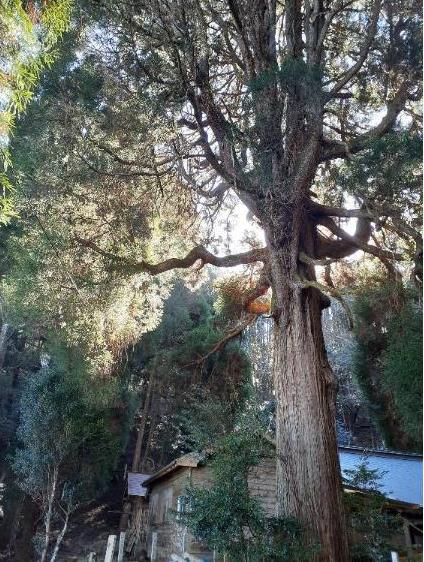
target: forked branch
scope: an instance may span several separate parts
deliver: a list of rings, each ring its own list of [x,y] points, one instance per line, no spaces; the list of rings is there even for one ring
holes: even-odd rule
[[[372,10],[371,18],[364,44],[361,49],[357,60],[340,78],[328,94],[328,99],[330,99],[338,92],[359,72],[367,57],[375,37],[377,29],[377,25],[381,6],[381,0],[375,0]]]
[[[391,259],[402,260],[403,256],[400,254],[395,252],[391,252],[363,242],[359,237],[353,235],[349,235],[345,230],[338,226],[336,224],[330,217],[322,218],[319,222],[336,236],[351,245],[351,246],[382,259]]]
[[[346,158],[353,154],[365,149],[374,141],[382,137],[392,129],[396,122],[398,115],[404,108],[406,102],[411,96],[409,91],[410,85],[409,81],[405,80],[400,86],[393,98],[386,103],[387,110],[385,114],[377,125],[368,131],[355,137],[349,142],[344,142],[333,140],[323,139],[323,147],[320,160],[322,162],[337,158]]]

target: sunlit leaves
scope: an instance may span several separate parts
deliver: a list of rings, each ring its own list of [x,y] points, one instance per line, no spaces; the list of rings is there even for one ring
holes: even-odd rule
[[[7,171],[9,158],[7,151],[8,138],[12,134],[16,120],[25,110],[33,96],[43,70],[52,64],[55,54],[53,50],[57,42],[68,28],[72,6],[72,0],[55,0],[42,3],[42,7],[36,7],[35,3],[29,2],[24,10],[21,0],[4,0],[0,7],[0,46],[2,53],[0,60],[0,146],[2,153],[0,157],[0,162],[3,172]],[[11,195],[9,182],[1,174],[0,181],[3,191],[0,197],[0,223],[9,220],[14,213],[13,206],[10,200]]]

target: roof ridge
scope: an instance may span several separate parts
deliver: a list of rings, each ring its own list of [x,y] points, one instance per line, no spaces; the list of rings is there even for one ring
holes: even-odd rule
[[[365,454],[371,454],[380,455],[409,457],[421,459],[424,457],[422,453],[406,451],[400,451],[385,449],[374,449],[366,447],[354,446],[338,445],[338,450],[351,450],[355,452],[362,452]]]

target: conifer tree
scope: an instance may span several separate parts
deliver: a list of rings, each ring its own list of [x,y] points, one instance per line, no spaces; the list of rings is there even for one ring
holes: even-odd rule
[[[274,381],[277,404],[277,469],[279,513],[299,518],[322,547],[315,560],[341,562],[348,559],[335,428],[335,380],[326,356],[321,327],[321,310],[330,304],[326,293],[334,294],[334,288],[318,283],[314,267],[342,259],[360,250],[388,263],[405,258],[403,252],[382,245],[376,232],[382,223],[392,229],[399,218],[403,234],[408,231],[405,209],[392,208],[391,201],[364,197],[362,184],[350,189],[357,206],[349,206],[349,198],[316,197],[313,187],[335,160],[346,160],[372,146],[399,125],[399,115],[414,115],[414,103],[419,98],[420,18],[414,2],[390,0],[339,2],[288,0],[284,2],[238,0],[211,2],[204,0],[104,4],[103,57],[112,59],[133,92],[151,91],[178,128],[170,145],[182,180],[202,199],[218,203],[234,192],[264,229],[267,247],[219,257],[199,244],[186,254],[155,263],[142,259],[125,266],[156,275],[174,268],[188,268],[199,262],[220,267],[258,262],[264,264],[253,298],[263,293],[264,285],[273,287],[274,349]],[[356,219],[356,231],[352,234],[343,229],[343,219]],[[105,254],[93,239],[84,242],[88,249]]]

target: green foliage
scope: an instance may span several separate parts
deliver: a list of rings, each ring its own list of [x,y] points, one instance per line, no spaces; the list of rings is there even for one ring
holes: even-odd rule
[[[158,325],[164,299],[168,293],[171,274],[155,278],[141,272],[133,274],[132,264],[144,259],[154,262],[170,255],[184,253],[186,242],[178,235],[183,227],[185,236],[191,231],[185,222],[190,201],[182,195],[176,204],[173,194],[176,190],[175,178],[167,175],[160,180],[119,164],[113,154],[125,160],[141,159],[137,167],[147,166],[151,159],[151,147],[161,142],[164,127],[158,122],[152,128],[153,111],[140,99],[123,93],[116,76],[91,57],[79,59],[76,53],[80,46],[78,32],[71,32],[64,39],[61,55],[43,76],[39,98],[31,104],[17,126],[11,147],[14,165],[10,178],[16,189],[13,200],[20,214],[19,232],[12,232],[7,241],[7,252],[12,262],[2,288],[9,316],[17,322],[25,321],[28,330],[59,334],[67,344],[78,345],[91,362],[90,372],[101,374],[109,372],[122,350],[143,334]],[[79,239],[95,241],[103,255],[78,243]],[[134,143],[138,143],[136,152],[119,148]],[[121,260],[107,259],[107,253],[120,256]]]
[[[231,430],[234,424],[234,411],[232,411],[231,404],[226,401],[219,400],[210,393],[200,390],[189,397],[184,409],[175,416],[179,427],[180,433],[179,438],[184,446],[189,450],[194,450],[201,452],[207,449],[220,438]]]
[[[271,86],[278,80],[283,90],[289,90],[298,87],[303,87],[305,92],[310,92],[314,90],[321,77],[320,68],[308,66],[303,60],[287,58],[279,65],[273,66],[268,68],[253,79],[248,82],[248,89],[255,95],[259,93],[264,89]]]
[[[228,342],[214,353],[210,353],[225,335],[226,326],[222,322],[222,318],[215,312],[213,304],[215,296],[208,284],[193,292],[181,282],[177,281],[165,303],[162,319],[157,329],[143,336],[135,347],[130,357],[130,370],[134,373],[141,369],[140,378],[144,397],[148,392],[148,385],[152,384],[153,393],[148,414],[148,421],[152,434],[150,456],[155,468],[169,462],[178,455],[193,449],[201,450],[211,444],[216,436],[231,430],[236,415],[243,407],[248,394],[247,387],[250,375],[250,364],[246,354],[236,340]]]
[[[34,2],[28,2],[25,10],[20,0],[3,0],[0,7],[0,47],[2,51],[2,69],[0,73],[0,86],[5,96],[6,103],[0,110],[0,185],[3,191],[0,201],[0,223],[8,222],[16,214],[10,198],[13,192],[12,184],[6,174],[11,163],[7,146],[8,136],[12,134],[16,119],[24,112],[33,96],[43,70],[53,63],[55,56],[54,47],[69,27],[72,5],[72,0],[55,0],[43,3],[39,9]]]
[[[335,164],[329,165],[318,179],[316,187],[320,192],[322,201],[328,204],[340,206],[346,205],[347,197],[351,196],[363,203],[377,217],[387,212],[387,217],[378,221],[374,234],[382,248],[403,253],[405,261],[405,276],[413,265],[416,269],[415,273],[422,279],[422,245],[420,233],[422,225],[422,133],[412,124],[406,128],[396,130],[378,139],[370,141],[364,150],[350,158],[341,165]]]
[[[358,186],[362,186],[363,196],[377,202],[390,202],[405,203],[404,197],[408,197],[414,209],[419,212],[419,202],[416,198],[420,192],[418,187],[421,183],[421,164],[422,142],[421,136],[416,131],[398,131],[372,142],[368,149],[351,160],[342,171],[341,179],[345,188],[351,193],[358,191]],[[399,177],[402,177],[402,190],[399,190]]]
[[[400,530],[402,521],[400,517],[389,513],[385,507],[386,497],[380,491],[381,486],[380,482],[385,473],[376,469],[370,469],[366,459],[353,470],[345,470],[344,484],[354,490],[345,492],[344,499],[350,537],[351,553],[354,562],[386,561],[394,547],[391,542]]]
[[[415,291],[405,288],[401,285],[386,284],[377,278],[372,282],[365,283],[357,292],[354,305],[357,321],[355,333],[357,341],[357,349],[354,368],[357,379],[366,396],[374,407],[374,412],[389,445],[402,449],[420,449],[422,441],[422,316]]]
[[[422,425],[418,422],[422,417],[423,404],[422,399],[422,375],[423,363],[422,352],[423,348],[422,335],[422,311],[416,303],[406,303],[403,309],[391,319],[387,334],[387,346],[382,358],[382,388],[393,397],[394,406],[401,422],[401,426],[411,439],[418,443],[422,442]]]
[[[125,426],[125,414],[116,406],[124,396],[117,381],[104,382],[100,385],[88,386],[80,360],[73,354],[63,350],[50,360],[50,364],[30,377],[24,389],[20,405],[21,418],[17,433],[20,446],[15,453],[13,466],[20,486],[37,501],[41,498],[55,467],[59,469],[61,483],[78,491],[78,500],[83,501],[89,499],[108,482],[122,447],[122,432],[112,428],[119,417],[122,423],[121,428]]]
[[[131,401],[125,386],[118,378],[89,381],[83,359],[74,351],[49,344],[48,348],[50,355],[42,353],[40,358],[42,367],[28,374],[19,403],[20,419],[16,433],[17,443],[10,463],[18,487],[24,492],[23,501],[29,501],[26,495],[35,503],[44,521],[44,530],[38,526],[33,542],[40,555],[51,547],[53,532],[61,528],[65,533],[68,519],[77,508],[91,501],[109,485],[120,454],[125,445],[132,413]],[[14,486],[7,486],[7,502],[13,501]],[[58,534],[56,544],[57,548],[64,535]]]
[[[218,439],[215,443],[208,465],[212,471],[213,481],[211,487],[199,489],[194,487],[187,490],[187,501],[188,509],[182,516],[178,514],[194,535],[230,562],[251,562],[307,560],[314,552],[314,548],[302,546],[302,529],[298,522],[289,518],[267,517],[257,500],[249,492],[248,479],[249,471],[260,463],[262,459],[275,454],[273,448],[263,437],[264,429],[257,412],[248,410],[244,415],[240,416],[234,430]]]

